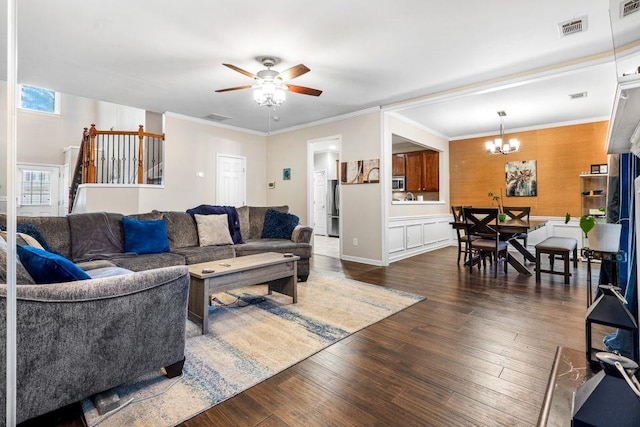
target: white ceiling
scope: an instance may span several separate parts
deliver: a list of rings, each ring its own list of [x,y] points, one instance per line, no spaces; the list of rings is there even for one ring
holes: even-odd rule
[[[436,131],[452,138],[493,131],[498,127],[497,109],[507,110],[506,128],[607,116],[611,109],[615,70],[609,63],[612,41],[608,2],[603,0],[485,0],[397,0],[390,2],[357,0],[293,1],[206,0],[145,2],[126,0],[18,0],[19,56],[18,82],[50,88],[62,92],[136,107],[157,112],[169,111],[195,117],[217,114],[229,117],[225,124],[263,132],[280,130],[322,119],[480,83],[498,86],[503,79],[520,74],[519,81],[531,80],[533,70],[566,71],[557,64],[573,64],[571,73],[553,79],[548,77],[507,90],[503,90],[398,112]],[[221,65],[228,62],[253,73],[263,68],[254,58],[270,54],[283,60],[275,68],[280,71],[302,62],[312,70],[292,83],[324,90],[319,98],[289,92],[286,104],[274,113],[280,120],[269,120],[268,110],[255,106],[249,90],[215,94],[216,89],[249,84],[252,80]],[[560,38],[558,23],[586,15],[588,31]],[[586,99],[568,102],[568,93],[589,91]],[[5,79],[6,54],[0,55],[0,78]],[[587,70],[579,63],[591,55],[602,55],[585,64],[597,66]],[[6,47],[6,30],[0,30],[0,44]],[[1,11],[6,14],[6,0]]]

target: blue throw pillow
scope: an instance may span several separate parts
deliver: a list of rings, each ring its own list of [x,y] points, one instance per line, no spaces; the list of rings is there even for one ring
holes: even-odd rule
[[[286,239],[290,239],[293,231],[299,222],[299,217],[295,215],[278,211],[273,209],[266,209],[261,238]]]
[[[37,284],[56,283],[90,279],[90,276],[79,267],[69,260],[60,255],[49,252],[45,250],[29,246],[17,246],[17,253],[21,262]]]
[[[125,216],[122,219],[124,234],[124,248],[125,252],[132,252],[138,254],[148,254],[168,252],[170,249],[165,219],[153,220],[139,220]]]

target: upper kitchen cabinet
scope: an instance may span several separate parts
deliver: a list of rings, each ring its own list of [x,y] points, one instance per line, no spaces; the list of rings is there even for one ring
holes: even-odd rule
[[[406,176],[405,161],[405,153],[397,153],[393,154],[392,161],[392,176]]]
[[[430,150],[406,153],[406,191],[413,192],[439,192],[439,152]]]

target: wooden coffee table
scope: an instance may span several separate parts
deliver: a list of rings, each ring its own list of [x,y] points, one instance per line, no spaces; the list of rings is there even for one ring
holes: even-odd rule
[[[258,254],[189,265],[190,281],[188,308],[188,318],[193,321],[202,325],[202,334],[206,334],[208,330],[208,309],[210,295],[246,286],[268,283],[269,287],[269,294],[274,291],[293,297],[293,303],[297,303],[297,261],[301,258],[291,254],[269,252]]]

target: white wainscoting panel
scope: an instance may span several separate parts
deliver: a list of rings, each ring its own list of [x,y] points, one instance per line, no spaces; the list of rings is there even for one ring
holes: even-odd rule
[[[405,227],[402,225],[391,225],[388,231],[388,235],[389,253],[401,252],[405,250]]]
[[[405,226],[406,232],[406,249],[411,249],[419,247],[423,245],[422,240],[423,242],[422,235],[422,223],[414,223],[412,224],[408,224]]]
[[[450,215],[429,215],[427,216],[416,216],[408,217],[390,218],[388,228],[388,246],[389,262],[395,261],[426,252],[456,244],[455,240],[456,236],[452,231],[451,225],[449,224],[452,220]]]

